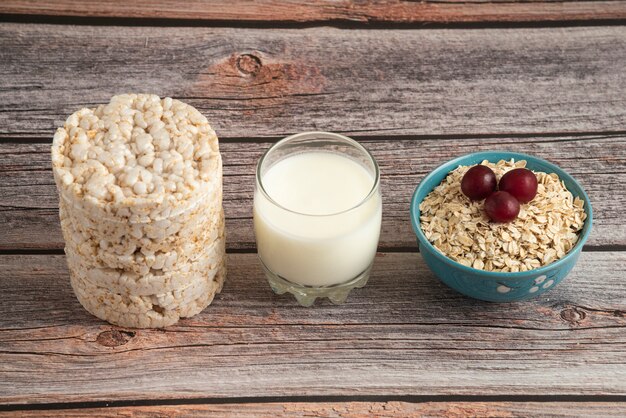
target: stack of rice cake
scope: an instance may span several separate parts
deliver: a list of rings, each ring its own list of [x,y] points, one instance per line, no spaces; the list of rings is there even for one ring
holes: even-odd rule
[[[52,151],[53,172],[60,196],[60,217],[72,287],[80,303],[93,315],[117,325],[131,327],[163,327],[176,323],[180,317],[191,317],[203,310],[221,289],[226,274],[225,263],[224,215],[222,205],[222,166],[217,137],[204,116],[191,106],[170,98],[160,99],[157,95],[127,94],[113,97],[109,103],[93,109],[83,109],[71,115],[54,136]]]

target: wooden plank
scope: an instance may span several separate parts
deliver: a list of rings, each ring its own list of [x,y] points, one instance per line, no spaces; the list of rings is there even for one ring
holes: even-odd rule
[[[152,399],[214,398],[281,396],[342,396],[521,395],[626,395],[626,281],[626,252],[584,252],[568,280],[549,293],[524,303],[498,304],[475,301],[463,297],[438,282],[416,253],[380,253],[369,284],[351,295],[346,304],[337,306],[325,301],[310,309],[299,307],[291,297],[273,295],[263,277],[255,254],[230,254],[229,273],[224,290],[204,313],[165,330],[117,330],[87,314],[73,297],[63,255],[0,255],[0,375],[0,403],[68,402]]]
[[[244,28],[68,26],[2,23],[0,33],[0,138],[50,138],[58,125],[79,108],[107,101],[113,93],[133,91],[151,92],[181,98],[201,109],[223,138],[276,137],[305,130],[325,130],[364,135],[435,135],[530,134],[574,132],[625,131],[626,113],[626,26],[463,30],[344,30],[327,27],[271,30]]]
[[[273,22],[332,23],[338,22],[389,23],[513,22],[569,21],[619,19],[626,19],[626,5],[621,1],[570,1],[565,4],[552,0],[531,2],[502,0],[489,3],[485,0],[473,0],[465,1],[455,0],[412,2],[395,0],[382,2],[324,1],[308,2],[301,0],[268,0],[260,1],[238,0],[227,2],[215,2],[207,0],[187,1],[184,8],[174,0],[149,1],[141,0],[130,2],[115,0],[104,2],[90,2],[82,0],[39,1],[29,0],[4,0],[0,5],[0,13],[23,15],[124,18],[181,19],[202,20],[212,22]]]
[[[50,411],[38,411],[0,412],[0,416],[29,417],[51,416],[74,417],[117,417],[122,416],[145,417],[181,417],[226,416],[234,418],[273,418],[283,416],[337,417],[347,418],[370,417],[388,418],[401,416],[406,418],[429,417],[461,418],[470,417],[514,417],[545,416],[569,418],[573,416],[586,417],[623,418],[626,414],[626,403],[592,402],[435,402],[413,403],[392,401],[390,402],[368,402],[272,403],[154,406],[94,408],[86,409],[65,409]]]
[[[362,141],[373,153],[381,166],[384,203],[383,225],[380,245],[382,249],[416,247],[415,237],[410,226],[409,209],[410,198],[419,181],[432,169],[453,157],[478,150],[498,149],[527,152],[553,161],[578,179],[589,194],[593,204],[595,223],[588,245],[626,245],[626,195],[622,192],[626,186],[626,135],[541,138],[524,140],[517,138],[438,140]],[[50,167],[48,144],[0,144],[0,224],[7,226],[0,235],[0,249],[61,249],[63,245],[58,218],[58,202]],[[255,165],[269,143],[222,142],[221,147],[224,163],[224,204],[227,217],[227,240],[229,249],[251,249],[255,247],[251,216]]]

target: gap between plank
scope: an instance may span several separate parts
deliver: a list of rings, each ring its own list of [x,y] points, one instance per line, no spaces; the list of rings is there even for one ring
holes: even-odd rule
[[[0,249],[0,256],[5,255],[64,255],[64,248],[53,248],[51,249]],[[626,245],[604,245],[594,246],[584,245],[582,251],[585,252],[619,252],[626,251]],[[377,253],[419,253],[418,247],[405,246],[401,247],[384,247],[378,248]],[[254,248],[236,248],[226,249],[226,254],[256,254],[258,249]]]
[[[602,18],[598,19],[576,20],[514,21],[448,22],[404,22],[358,21],[343,19],[312,20],[304,22],[293,21],[239,20],[215,20],[176,18],[155,18],[78,16],[70,16],[64,15],[58,16],[34,14],[16,14],[0,13],[0,22],[66,25],[95,26],[142,26],[165,27],[218,27],[241,28],[276,29],[301,29],[317,27],[333,27],[339,29],[393,29],[397,30],[436,29],[480,29],[503,28],[550,28],[592,26],[619,26],[626,25],[626,19],[610,19]]]
[[[601,139],[606,137],[621,136],[626,135],[626,130],[614,130],[610,131],[593,131],[559,132],[517,133],[502,133],[492,134],[488,133],[466,134],[415,134],[387,135],[383,133],[379,134],[370,135],[339,131],[333,131],[336,133],[349,136],[355,140],[364,141],[376,141],[387,140],[391,141],[412,140],[446,140],[516,138],[550,138],[571,137],[558,141],[562,142],[570,141],[570,138],[587,137],[590,139]],[[227,143],[272,143],[291,135],[295,134],[295,132],[277,136],[249,137],[237,137],[219,136],[219,141]],[[20,144],[51,144],[52,135],[43,137],[0,137],[0,147],[3,143]],[[185,99],[185,97],[176,97],[180,99]]]
[[[392,395],[388,396],[382,395],[365,395],[361,396],[307,396],[253,397],[215,398],[190,398],[146,400],[92,401],[81,402],[22,404],[6,404],[0,405],[0,411],[78,409],[120,407],[182,405],[223,404],[285,403],[305,402],[310,403],[343,402],[398,402],[415,403],[438,402],[567,402],[572,403],[581,402],[626,402],[626,395],[509,395],[476,396],[444,395]]]

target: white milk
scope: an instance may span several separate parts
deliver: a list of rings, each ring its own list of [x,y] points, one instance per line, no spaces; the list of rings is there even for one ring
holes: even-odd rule
[[[254,223],[259,256],[268,269],[291,282],[312,286],[324,286],[342,283],[351,280],[367,269],[374,259],[380,234],[382,207],[379,193],[374,193],[368,201],[359,206],[372,190],[375,182],[374,176],[358,163],[342,155],[322,152],[309,152],[288,157],[269,168],[261,180],[266,192],[280,207],[269,201],[260,190],[256,191],[254,203]]]

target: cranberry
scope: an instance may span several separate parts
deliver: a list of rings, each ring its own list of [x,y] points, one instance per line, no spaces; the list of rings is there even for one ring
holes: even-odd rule
[[[521,203],[528,203],[534,198],[537,192],[538,184],[535,174],[531,171],[525,168],[516,168],[505,173],[500,180],[499,185],[499,190],[508,192],[512,195]]]
[[[520,210],[520,205],[517,199],[512,195],[504,191],[498,191],[486,198],[484,205],[485,211],[490,219],[495,222],[509,222],[516,218]]]
[[[470,168],[463,177],[461,183],[461,189],[464,195],[465,195],[472,200],[481,200],[487,197],[496,189],[497,181],[495,174],[489,167],[482,165],[477,165]]]

